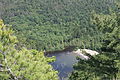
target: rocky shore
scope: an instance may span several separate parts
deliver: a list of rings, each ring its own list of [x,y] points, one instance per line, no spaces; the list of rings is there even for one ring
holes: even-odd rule
[[[88,49],[79,49],[75,51],[72,52],[78,54],[81,59],[86,60],[91,59],[85,54],[88,54],[92,56],[94,56],[100,54],[96,51]]]

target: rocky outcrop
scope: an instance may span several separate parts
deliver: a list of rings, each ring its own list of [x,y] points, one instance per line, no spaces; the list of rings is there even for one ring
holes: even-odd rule
[[[82,53],[86,53],[91,55],[92,56],[100,54],[96,51],[88,49],[81,49]]]
[[[73,51],[73,53],[77,53],[81,59],[86,60],[90,59],[89,58],[89,57],[85,55],[88,54],[92,56],[94,56],[100,54],[96,51],[88,49],[78,49],[77,51]]]

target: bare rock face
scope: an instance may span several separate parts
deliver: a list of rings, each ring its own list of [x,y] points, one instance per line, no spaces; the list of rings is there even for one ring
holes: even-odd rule
[[[100,54],[96,51],[88,49],[81,49],[83,54],[84,52],[91,55],[92,56]]]
[[[91,54],[89,55],[94,56],[100,54],[96,51],[88,49],[78,49],[77,51],[73,51],[73,53],[77,53],[81,59],[86,60],[91,59],[89,57],[84,54]]]
[[[77,53],[81,59],[86,60],[90,59],[89,58],[88,56],[84,55],[80,49],[78,49],[78,50],[73,52],[73,53]]]
[[[79,48],[76,52],[75,50],[74,53],[82,53],[82,52]]]

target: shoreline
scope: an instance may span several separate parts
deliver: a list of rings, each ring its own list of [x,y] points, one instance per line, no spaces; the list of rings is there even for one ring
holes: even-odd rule
[[[66,47],[66,48],[62,50],[50,51],[44,51],[44,54],[49,54],[56,53],[66,52],[70,51],[68,52],[73,52],[76,47],[77,46],[70,46]]]

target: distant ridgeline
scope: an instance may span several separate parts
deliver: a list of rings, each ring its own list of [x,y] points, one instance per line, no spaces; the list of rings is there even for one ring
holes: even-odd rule
[[[99,49],[100,46],[101,48],[100,42],[102,41],[101,38],[102,33],[101,32],[97,30],[96,26],[92,25],[90,21],[93,13],[95,12],[100,13],[109,14],[109,9],[113,8],[114,9],[115,9],[114,2],[116,0],[0,0],[0,12],[2,19],[6,22],[4,23],[10,24],[12,25],[14,30],[15,30],[19,40],[19,46],[24,46],[23,43],[25,43],[29,49],[30,48],[31,48],[39,50],[45,50],[49,51],[62,50],[67,46],[75,46],[83,48]]]

